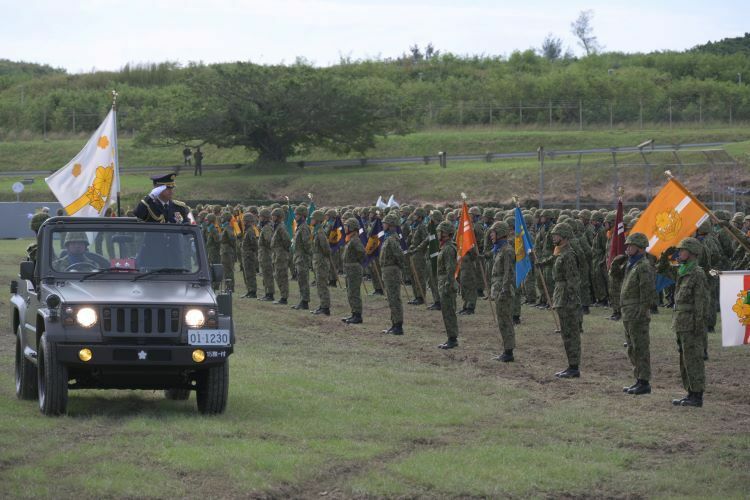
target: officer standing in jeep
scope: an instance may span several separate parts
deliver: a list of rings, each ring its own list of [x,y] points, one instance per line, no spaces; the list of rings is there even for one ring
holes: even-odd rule
[[[150,193],[142,199],[136,207],[134,211],[135,216],[144,222],[173,223],[189,222],[190,218],[192,217],[190,207],[184,203],[173,199],[173,193],[175,186],[175,172],[170,174],[153,176],[151,178],[154,187]]]

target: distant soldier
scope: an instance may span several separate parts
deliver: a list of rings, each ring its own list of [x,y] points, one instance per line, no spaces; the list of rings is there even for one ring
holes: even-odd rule
[[[394,213],[389,213],[383,219],[383,228],[385,235],[380,253],[379,261],[382,272],[382,277],[390,309],[392,326],[382,332],[395,335],[403,335],[403,310],[400,292],[401,284],[401,275],[405,262],[403,251],[400,245],[396,228],[399,224],[399,217]]]
[[[214,264],[221,264],[221,238],[222,230],[215,214],[211,213],[206,216],[206,224],[205,228],[207,252],[209,263]]]
[[[256,222],[257,220],[254,214],[248,212],[243,215],[244,230],[241,247],[242,267],[244,280],[247,288],[247,292],[242,298],[257,298],[257,288],[256,271],[258,262],[258,238]]]
[[[595,306],[606,306],[608,302],[607,275],[606,271],[607,249],[607,241],[606,230],[603,225],[604,221],[604,215],[599,211],[592,213],[591,218],[590,233],[592,253],[591,275],[593,299]]]
[[[304,205],[300,205],[295,208],[295,219],[297,226],[294,234],[293,251],[293,256],[299,289],[300,295],[300,302],[291,308],[297,310],[308,310],[310,297],[309,275],[312,255],[311,236],[310,228],[307,224],[307,216],[308,210]]]
[[[37,235],[40,228],[44,221],[46,221],[50,216],[44,212],[40,212],[33,215],[30,221],[30,229]],[[37,244],[36,240],[27,247],[27,260],[36,263],[37,248]]]
[[[190,166],[191,164],[192,152],[190,148],[191,147],[186,146],[185,147],[182,152],[184,161],[184,166]]]
[[[483,234],[477,234],[481,232],[481,223],[479,219],[481,215],[481,210],[475,206],[469,209],[469,213],[477,242],[477,246],[472,249],[465,255],[462,258],[459,276],[461,287],[461,293],[463,301],[463,309],[457,313],[460,315],[469,315],[474,314],[477,300],[479,295],[478,291],[483,287],[481,271],[479,268],[484,262],[479,257],[481,250],[479,247]]]
[[[440,293],[437,280],[436,266],[437,258],[440,248],[439,241],[439,237],[437,233],[437,228],[443,220],[443,214],[438,210],[432,210],[430,213],[430,220],[427,227],[428,237],[429,241],[428,246],[428,250],[426,258],[427,272],[427,276],[433,302],[427,309],[430,310],[441,310]]]
[[[324,216],[323,212],[319,210],[314,210],[312,220],[314,234],[312,242],[312,249],[313,267],[316,278],[316,288],[320,303],[319,307],[312,314],[319,314],[330,315],[330,297],[329,284],[326,279],[326,277],[333,275],[335,281],[335,272],[331,272],[331,266],[330,264],[332,256],[330,244],[323,225]]]
[[[282,208],[275,208],[271,213],[273,225],[274,225],[271,247],[273,257],[274,275],[277,286],[280,292],[280,298],[274,304],[284,305],[288,303],[289,283],[289,262],[290,256],[291,240],[284,223],[284,212]]]
[[[235,282],[234,271],[235,263],[237,259],[237,239],[234,228],[231,224],[231,213],[225,212],[222,216],[220,247],[220,258],[224,273],[224,279],[227,284],[227,290],[233,292]]]
[[[407,251],[407,257],[410,261],[412,269],[412,282],[414,294],[414,298],[407,303],[414,305],[421,305],[425,303],[423,294],[426,288],[427,279],[427,256],[429,241],[429,237],[426,225],[424,224],[425,212],[421,207],[417,207],[413,213],[413,217],[414,221],[411,227],[411,243]]]
[[[365,252],[363,244],[359,237],[359,233],[360,225],[356,218],[349,218],[346,222],[346,227],[347,231],[346,242],[343,253],[343,265],[346,282],[347,297],[351,312],[351,316],[341,319],[348,324],[357,324],[362,323],[362,301],[360,288],[362,284],[363,269],[361,264],[365,257]]]
[[[494,300],[498,325],[503,343],[504,353],[494,359],[504,362],[514,362],[515,334],[513,316],[513,302],[516,295],[515,272],[515,264],[516,260],[514,243],[509,244],[508,239],[510,232],[509,225],[501,220],[493,224],[489,230],[490,236],[488,243],[491,243],[494,260],[492,267],[491,291],[490,296]]]
[[[448,340],[437,347],[443,349],[451,349],[458,346],[457,340],[459,333],[456,309],[456,301],[459,285],[455,277],[457,262],[457,249],[453,239],[455,229],[452,223],[446,220],[439,223],[437,227],[437,236],[439,240],[440,250],[437,259],[437,287],[439,291],[439,300],[441,312]]]
[[[634,233],[629,235],[625,242],[627,255],[618,256],[613,260],[610,272],[618,277],[622,284],[620,295],[622,318],[626,336],[628,357],[634,368],[635,384],[622,388],[625,393],[636,395],[647,394],[651,392],[650,338],[649,333],[651,304],[656,300],[655,283],[655,271],[646,255],[646,249],[649,245],[648,239],[644,233]]]
[[[576,378],[581,377],[579,367],[581,354],[580,333],[580,317],[581,313],[580,296],[580,280],[577,261],[568,241],[574,237],[572,230],[567,224],[562,223],[554,226],[550,233],[555,249],[556,256],[552,269],[554,288],[552,299],[552,306],[556,311],[560,321],[561,335],[568,362],[568,368],[555,374],[559,378]]]
[[[199,146],[197,149],[194,155],[195,165],[194,176],[198,176],[198,175],[202,176],[202,161],[204,156]]]
[[[680,264],[675,273],[669,262],[669,258],[675,251],[674,247],[667,249],[662,255],[657,265],[658,272],[670,275],[676,279],[674,314],[672,322],[672,328],[676,334],[680,359],[680,370],[683,386],[689,392],[685,397],[672,400],[673,405],[682,406],[702,407],[705,384],[704,346],[706,308],[708,301],[709,289],[704,271],[698,264],[698,258],[703,250],[699,241],[694,238],[684,238],[676,248]]]
[[[271,245],[273,234],[273,225],[271,221],[271,210],[267,208],[263,208],[259,211],[260,225],[260,230],[258,252],[259,267],[261,272],[264,291],[264,295],[258,300],[265,301],[273,301],[275,289],[274,283],[273,256],[273,251]]]

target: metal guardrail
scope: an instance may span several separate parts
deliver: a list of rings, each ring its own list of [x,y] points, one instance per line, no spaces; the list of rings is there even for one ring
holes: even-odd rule
[[[169,166],[146,166],[124,167],[120,167],[120,173],[158,173],[181,170],[183,174],[192,174],[194,170],[194,166],[182,166],[173,165]],[[56,169],[52,170],[33,170],[11,171],[0,171],[0,177],[44,176],[48,176],[58,170]],[[243,164],[214,164],[210,165],[203,165],[203,170],[231,170],[241,168]]]

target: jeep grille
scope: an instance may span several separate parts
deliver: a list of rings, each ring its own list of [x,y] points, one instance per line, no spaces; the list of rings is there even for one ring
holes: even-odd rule
[[[181,316],[179,308],[171,307],[152,308],[144,307],[103,307],[102,312],[102,329],[104,333],[147,334],[157,333],[162,334],[179,333],[181,328]]]

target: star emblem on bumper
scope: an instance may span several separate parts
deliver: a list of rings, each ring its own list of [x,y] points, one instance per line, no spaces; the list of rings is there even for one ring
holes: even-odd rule
[[[142,350],[138,352],[138,359],[141,360],[146,360],[147,358],[147,352],[146,352]]]

